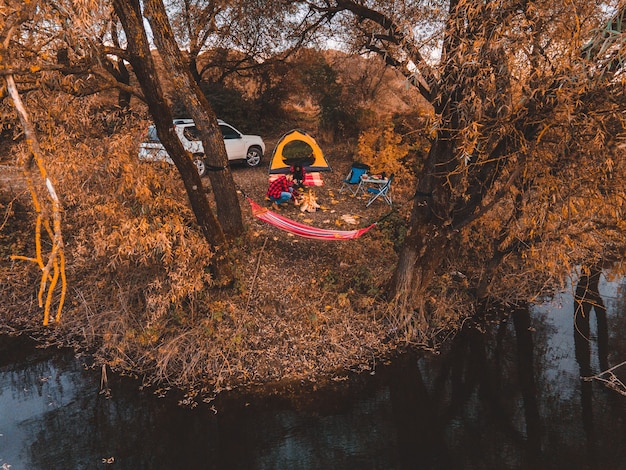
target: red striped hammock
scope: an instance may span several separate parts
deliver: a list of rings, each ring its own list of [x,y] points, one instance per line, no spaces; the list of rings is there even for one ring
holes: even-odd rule
[[[376,225],[375,223],[361,229],[346,231],[332,230],[312,227],[287,218],[255,203],[255,202],[248,198],[248,200],[251,206],[253,215],[259,219],[280,229],[302,237],[324,240],[340,240],[355,239],[364,234]]]

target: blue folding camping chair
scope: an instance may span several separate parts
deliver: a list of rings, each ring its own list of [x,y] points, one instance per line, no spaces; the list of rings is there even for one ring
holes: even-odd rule
[[[380,197],[388,204],[391,206],[392,204],[392,199],[390,191],[390,187],[394,176],[393,172],[387,179],[385,183],[378,187],[368,187],[367,189],[368,193],[371,193],[372,195],[365,207],[369,207],[374,201]]]
[[[362,176],[367,174],[367,172],[370,168],[370,166],[366,164],[356,162],[352,164],[349,174],[342,182],[343,183],[339,191],[340,194],[347,188],[354,197],[359,193],[359,191],[363,191],[363,183],[361,179]]]

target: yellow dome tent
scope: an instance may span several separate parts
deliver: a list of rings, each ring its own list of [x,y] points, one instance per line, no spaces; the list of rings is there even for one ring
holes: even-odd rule
[[[269,174],[289,173],[289,168],[293,165],[302,165],[307,172],[311,172],[332,171],[321,149],[316,142],[314,138],[303,130],[292,130],[281,137],[276,146],[269,164]]]

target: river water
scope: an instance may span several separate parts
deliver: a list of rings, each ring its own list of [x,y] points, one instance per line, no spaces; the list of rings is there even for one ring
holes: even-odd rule
[[[626,469],[626,397],[621,380],[626,381],[626,366],[592,380],[581,380],[626,361],[626,280],[607,280],[604,276],[582,280],[569,290],[527,310],[512,311],[505,321],[486,321],[483,327],[464,328],[439,355],[407,355],[387,365],[378,365],[374,372],[338,379],[332,388],[263,398],[219,396],[214,402],[193,408],[178,406],[175,397],[157,398],[152,391],[140,390],[136,381],[109,375],[110,398],[101,392],[101,372],[88,369],[70,353],[36,349],[24,338],[0,337],[0,469],[302,469]],[[609,379],[613,389],[607,387],[601,379]]]

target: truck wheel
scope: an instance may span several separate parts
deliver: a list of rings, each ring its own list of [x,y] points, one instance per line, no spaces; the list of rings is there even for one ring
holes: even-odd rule
[[[255,167],[259,165],[262,159],[263,154],[261,148],[257,146],[251,146],[248,150],[245,158],[246,162],[249,167]]]

